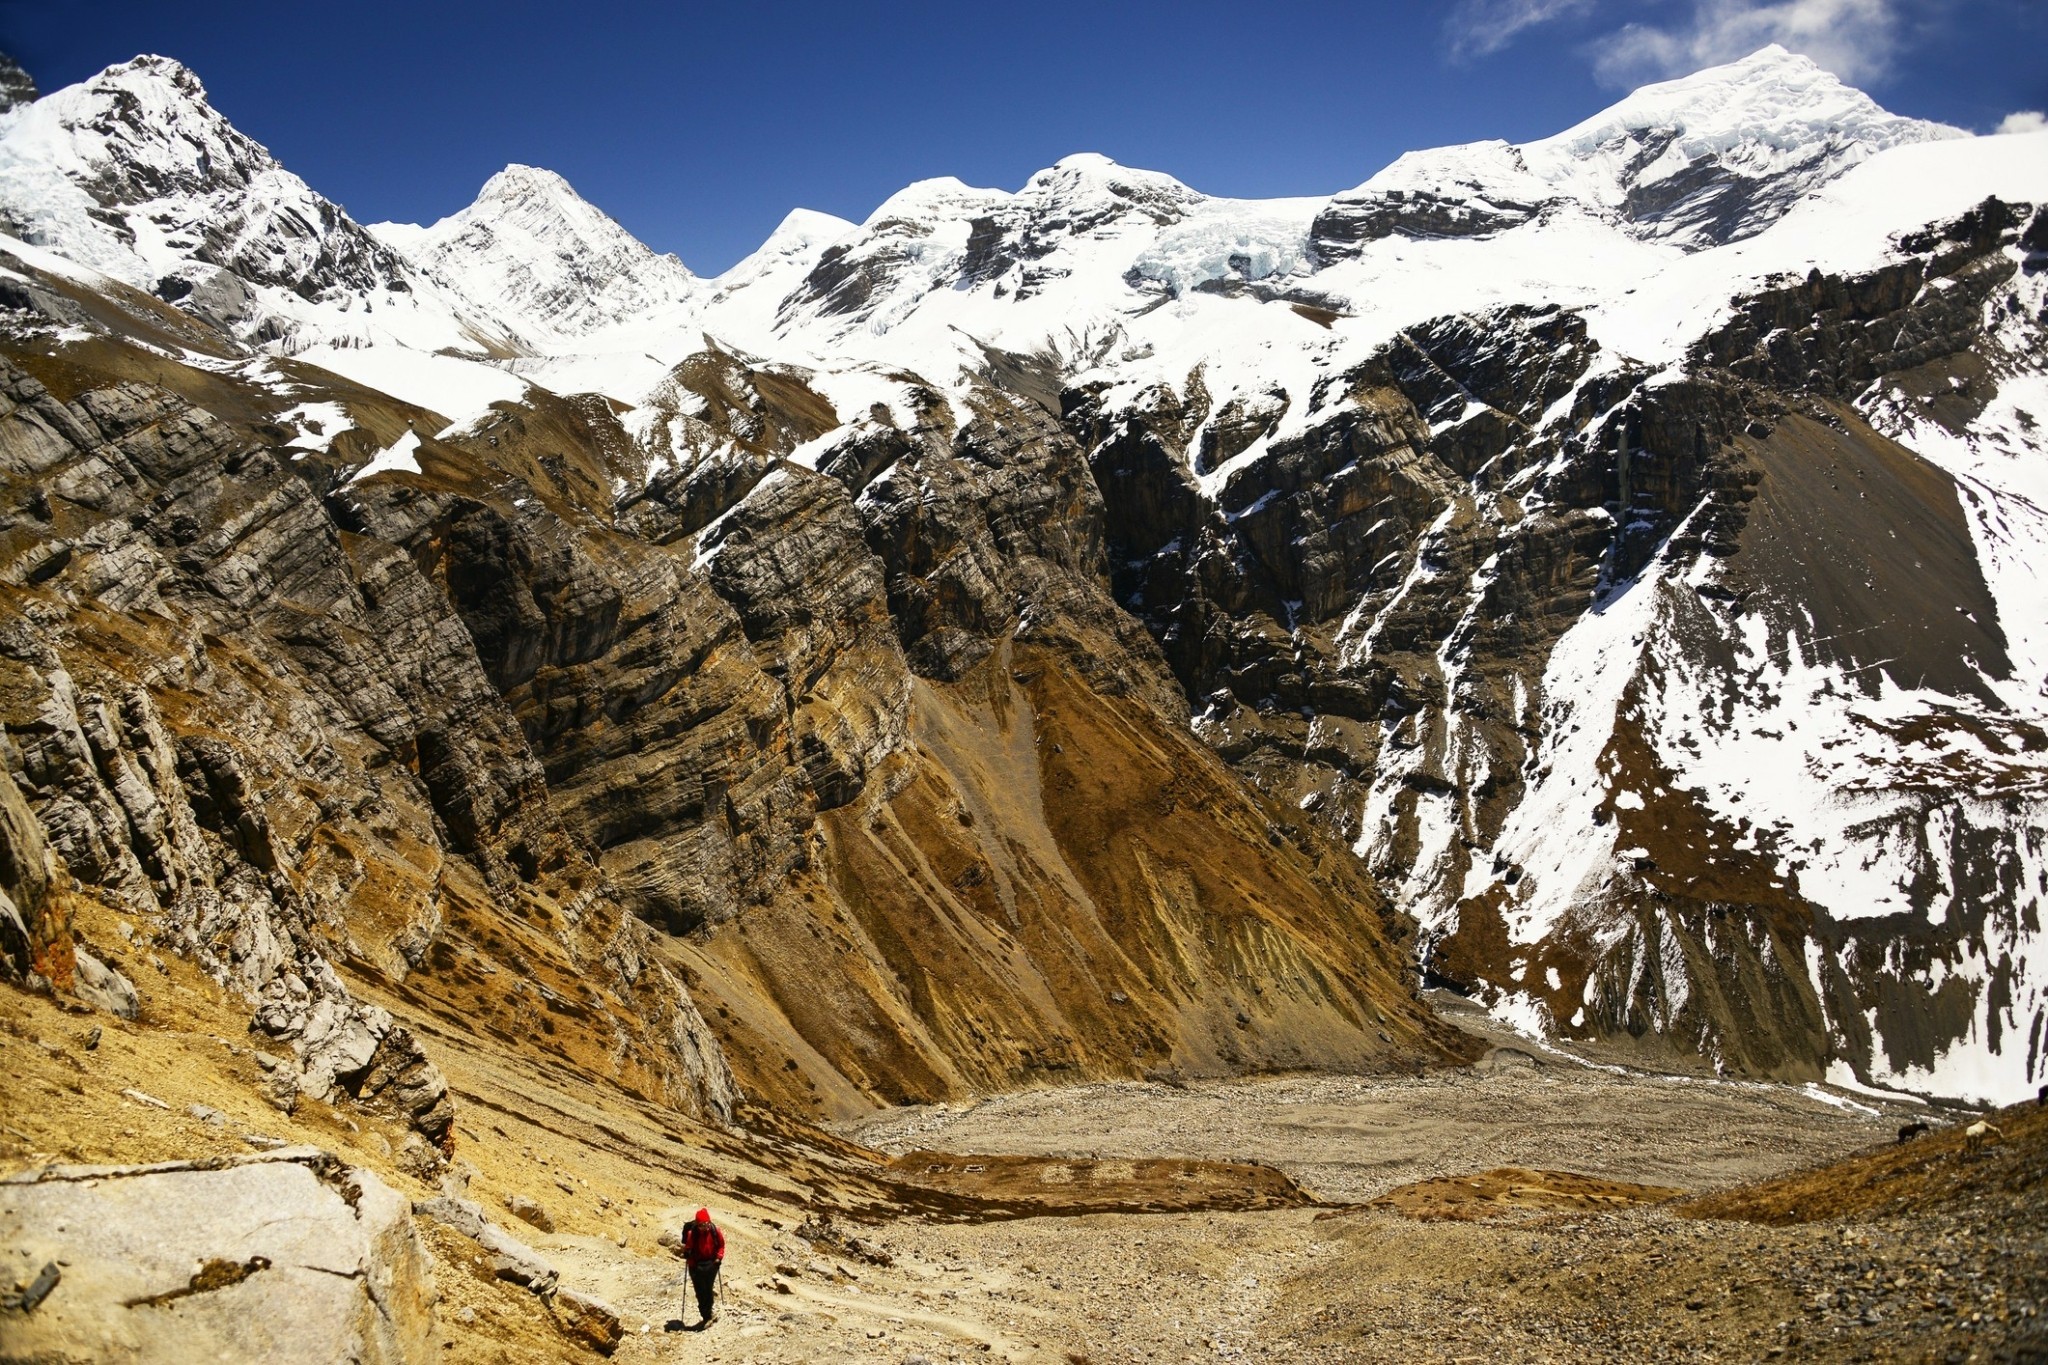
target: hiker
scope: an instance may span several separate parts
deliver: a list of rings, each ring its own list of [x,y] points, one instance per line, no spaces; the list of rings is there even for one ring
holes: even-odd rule
[[[722,1233],[711,1220],[708,1209],[700,1208],[691,1223],[685,1225],[682,1235],[684,1257],[695,1294],[700,1317],[699,1328],[707,1327],[713,1318],[715,1289],[725,1250],[725,1240]]]

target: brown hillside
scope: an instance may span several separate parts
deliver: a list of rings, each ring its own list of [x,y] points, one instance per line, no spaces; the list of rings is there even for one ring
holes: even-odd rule
[[[1784,1224],[1843,1218],[1871,1218],[1923,1212],[1980,1200],[2006,1201],[2043,1208],[2048,1185],[2048,1109],[2029,1103],[1984,1116],[2003,1132],[2003,1141],[1991,1141],[1975,1153],[1968,1151],[1963,1131],[1974,1119],[1968,1116],[1906,1143],[1880,1148],[1838,1162],[1779,1178],[1701,1197],[1677,1207],[1686,1217]]]

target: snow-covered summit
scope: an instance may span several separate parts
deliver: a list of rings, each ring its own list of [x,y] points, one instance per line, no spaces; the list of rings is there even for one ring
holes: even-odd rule
[[[911,182],[886,198],[859,226],[871,230],[894,222],[970,216],[993,209],[1011,198],[1007,191],[971,186],[954,176],[940,176]]]
[[[1612,299],[1683,254],[1757,235],[1874,153],[1958,135],[1954,129],[1892,115],[1805,59],[1775,47],[1687,78],[1646,87],[1562,134],[1519,145],[1497,140],[1410,154],[1336,199],[1239,200],[1203,195],[1173,177],[1086,152],[1061,159],[1010,191],[935,177],[899,189],[861,223],[796,210],[757,251],[712,280],[650,250],[551,171],[513,164],[490,178],[471,205],[431,225],[356,225],[216,114],[193,73],[165,58],[142,58],[0,117],[0,227],[258,338],[298,350],[310,342],[379,343],[515,358],[521,371],[638,400],[648,380],[713,336],[723,343],[821,366],[874,363],[913,369],[942,384],[985,345],[1060,354],[1140,387],[1203,365],[1214,397],[1271,384],[1276,365],[1302,366],[1302,379],[1428,315],[1532,298],[1578,307]]]
[[[795,208],[788,213],[755,254],[786,254],[792,250],[815,244],[828,243],[854,230],[856,224],[835,215],[805,208]]]
[[[1519,225],[1548,210],[1571,209],[1620,222],[1632,235],[1698,249],[1755,236],[1808,194],[1880,150],[1910,143],[1967,136],[1960,128],[1893,115],[1810,60],[1774,44],[1736,62],[1640,89],[1600,113],[1552,137],[1520,145],[1487,141],[1406,154],[1359,187],[1336,197],[1315,225],[1317,253],[1325,259],[1344,259],[1366,242],[1393,235],[1423,238],[1486,235]]]
[[[1808,58],[1773,43],[1741,60],[1640,88],[1602,112],[1550,138],[1526,144],[1526,151],[1537,160],[1591,157],[1621,138],[1675,132],[1679,149],[1695,155],[1747,146],[1797,153],[1830,141],[1861,144],[1871,151],[1915,141],[1969,136],[1963,129],[1894,115]]]
[[[371,232],[406,255],[420,270],[471,300],[527,338],[575,338],[628,319],[678,307],[696,291],[700,282],[674,255],[657,255],[602,211],[585,201],[562,176],[548,170],[513,163],[489,178],[472,204],[428,227],[389,223],[372,225]]]
[[[210,222],[197,211],[256,193],[310,207],[318,196],[209,106],[203,85],[190,69],[170,58],[145,54],[0,117],[0,210],[23,238],[140,287],[151,288],[161,274],[199,252],[205,257],[233,256],[259,226],[238,213],[232,225]],[[310,261],[267,241],[257,273],[292,284]],[[144,205],[185,210],[188,220],[167,229],[159,214],[135,212]]]
[[[1165,173],[1127,167],[1097,153],[1071,154],[1031,177],[1016,198],[1042,214],[1048,210],[1063,210],[1086,221],[1102,221],[1135,209],[1161,225],[1176,221],[1206,197]]]
[[[1026,300],[1080,273],[1092,279],[1108,253],[1116,259],[1108,280],[1112,289],[1159,232],[1179,224],[1210,200],[1167,174],[1125,167],[1098,153],[1073,154],[1035,173],[1016,191],[972,187],[950,176],[915,182],[886,199],[854,233],[832,244],[782,307],[777,328],[843,333],[852,327],[881,334],[912,313],[932,290],[989,288],[997,299]]]
[[[242,337],[310,342],[394,340],[432,347],[477,344],[477,331],[460,306],[414,276],[401,259],[214,110],[197,75],[176,60],[147,54],[0,114],[0,226],[24,240],[174,302]]]
[[[799,207],[789,212],[760,247],[709,282],[713,292],[707,301],[716,305],[746,289],[773,294],[764,304],[771,315],[774,307],[816,263],[820,255],[834,243],[857,231],[857,225],[841,217]]]

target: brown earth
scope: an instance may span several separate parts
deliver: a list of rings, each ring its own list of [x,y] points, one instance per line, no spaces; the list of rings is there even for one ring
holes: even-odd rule
[[[1480,1221],[1551,1210],[1612,1211],[1635,1205],[1661,1203],[1684,1195],[1683,1190],[1591,1178],[1566,1172],[1503,1167],[1468,1176],[1438,1177],[1401,1186],[1376,1199],[1369,1207],[1389,1210],[1419,1221],[1453,1220]]]
[[[2036,1103],[1994,1112],[1985,1119],[2001,1131],[1973,1152],[1960,1123],[1816,1170],[1805,1171],[1689,1201],[1679,1211],[1690,1217],[1784,1224],[1832,1219],[1896,1216],[1922,1209],[1990,1200],[2039,1201],[2048,1185],[2048,1110]]]
[[[1053,1081],[1162,1072],[1196,1076],[1295,1067],[1404,1071],[1468,1055],[1468,1041],[1422,1008],[1403,978],[1398,937],[1409,929],[1357,866],[1323,843],[1288,835],[1285,811],[1239,781],[1213,753],[1140,701],[1094,686],[1063,651],[1007,640],[956,683],[913,682],[908,753],[892,758],[855,801],[822,815],[820,869],[792,877],[787,893],[707,936],[664,943],[750,1095],[822,1120],[868,1113],[871,1097],[926,1103]]]
[[[1000,1156],[969,1156],[912,1150],[890,1160],[889,1172],[910,1186],[961,1202],[962,1216],[982,1219],[1073,1216],[1090,1213],[1141,1214],[1265,1210],[1311,1206],[1318,1202],[1278,1170],[1254,1163],[1158,1158],[1131,1161]]]

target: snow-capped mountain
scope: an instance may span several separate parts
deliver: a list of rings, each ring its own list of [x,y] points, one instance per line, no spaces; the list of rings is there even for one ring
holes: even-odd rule
[[[1070,276],[1070,270],[1047,259],[1098,242],[1134,243],[1182,222],[1205,198],[1168,176],[1122,167],[1100,156],[1079,154],[1037,173],[1016,193],[975,189],[949,178],[917,183],[891,197],[868,218],[859,236],[833,245],[785,302],[778,326],[786,331],[813,326],[886,330],[932,289],[986,287],[993,298],[1029,299]]]
[[[674,311],[691,297],[700,283],[674,255],[658,255],[580,197],[561,175],[516,163],[489,178],[473,204],[428,227],[394,223],[371,224],[370,232],[408,258],[419,270],[491,313],[524,336],[558,344],[626,321]]]
[[[1355,189],[1337,196],[1317,218],[1313,235],[1318,256],[1334,261],[1355,254],[1361,244],[1392,235],[1419,238],[1492,234],[1548,212],[1576,211],[1622,223],[1631,234],[1697,250],[1757,235],[1808,194],[1877,151],[1914,142],[1968,136],[1959,128],[1893,115],[1816,65],[1773,44],[1741,61],[1638,90],[1611,108],[1555,136],[1521,145],[1490,141],[1409,153]]]
[[[1212,383],[1258,349],[1210,333],[1212,319],[1239,331],[1242,310],[1198,309],[1189,296],[1239,293],[1352,315],[1374,335],[1438,313],[1541,295],[1563,302],[1609,298],[1683,250],[1749,235],[1874,150],[1956,131],[1891,115],[1807,61],[1771,47],[1737,64],[1641,91],[1567,133],[1519,148],[1490,143],[1406,156],[1355,191],[1327,200],[1236,201],[1205,196],[1169,177],[1089,156],[1070,157],[1011,192],[931,180],[899,191],[857,228],[798,212],[753,256],[711,282],[648,250],[551,172],[509,166],[466,209],[428,228],[383,223],[367,233],[219,117],[191,72],[163,58],[144,58],[16,112],[0,130],[0,215],[21,236],[255,337],[285,337],[288,347],[379,341],[507,358],[525,373],[590,384],[632,402],[708,333],[763,353],[910,366],[937,375],[980,363],[973,338],[1017,349],[1161,357],[1118,372],[1138,384],[1207,362]],[[1516,224],[1528,228],[1477,254],[1442,249]],[[634,356],[606,372],[576,357]]]
[[[770,327],[786,299],[796,291],[828,249],[857,230],[856,224],[829,214],[803,209],[791,210],[762,245],[718,277],[701,297],[701,311],[732,319],[749,307],[756,315],[750,331]]]
[[[210,107],[197,75],[173,60],[147,55],[0,115],[0,222],[11,234],[179,305],[240,339],[300,346],[322,341],[478,348],[491,342],[486,328],[323,197]]]
[[[1177,688],[1171,711],[1298,822],[1344,841],[1421,927],[1426,968],[1531,1028],[1709,1056],[1732,1070],[1994,1098],[2029,1093],[2048,1069],[2040,913],[2048,896],[2048,621],[2041,413],[2048,408],[2048,135],[1984,138],[1890,114],[1804,59],[1775,49],[1637,93],[1555,138],[1415,152],[1340,196],[1233,201],[1089,154],[1067,158],[1010,192],[933,179],[904,188],[859,224],[798,210],[748,259],[710,280],[648,250],[549,172],[508,167],[469,208],[431,227],[359,228],[214,115],[184,68],[148,58],[0,116],[0,224],[28,242],[355,381],[323,391],[301,366],[287,384],[294,448],[337,449],[335,430],[385,424],[347,472],[374,491],[393,469],[432,488],[456,456],[500,462],[435,497],[520,485],[662,548],[691,540],[687,590],[742,602],[751,647],[793,651],[791,701],[802,713],[801,766],[836,803],[893,760],[880,721],[911,689],[887,668],[836,676],[824,639],[841,583],[874,583],[854,614],[887,614],[912,667],[936,687],[1038,631],[1101,583]],[[754,814],[698,815],[632,840],[632,877],[717,854],[735,886]],[[749,545],[829,555],[785,615],[732,577]],[[560,601],[606,602],[605,570],[475,614],[486,654]],[[30,303],[99,286],[24,246],[0,264]],[[368,389],[450,420],[433,443],[392,429]],[[917,522],[956,494],[987,527]],[[546,464],[507,466],[525,431],[549,432]],[[543,766],[575,783],[582,751],[566,738]],[[552,543],[476,581],[557,564]],[[534,735],[569,735],[569,708],[529,720]],[[556,620],[547,650],[584,629]]]

